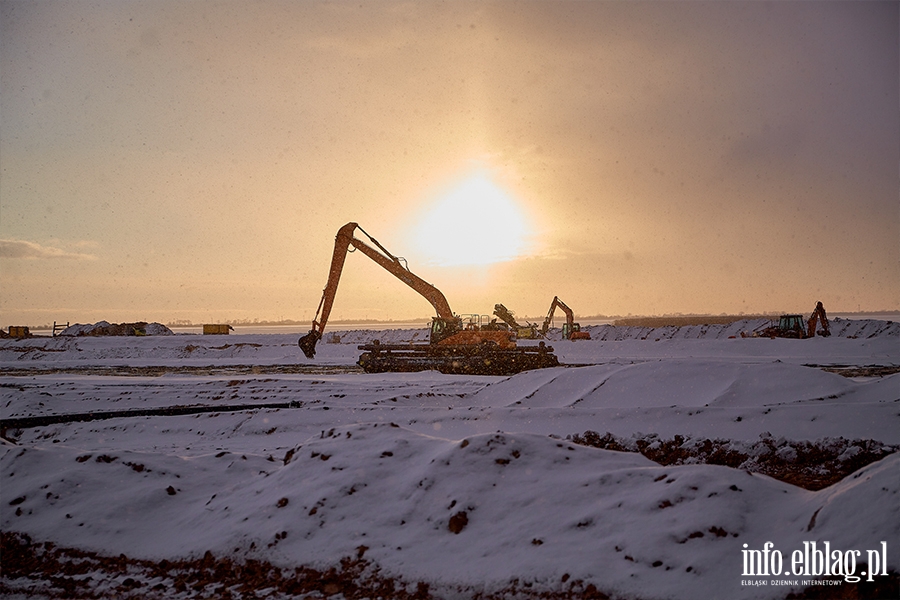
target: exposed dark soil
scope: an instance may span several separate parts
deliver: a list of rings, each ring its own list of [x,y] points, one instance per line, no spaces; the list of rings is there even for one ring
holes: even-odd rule
[[[340,593],[348,600],[376,595],[403,600],[432,598],[426,584],[409,585],[397,579],[381,576],[377,569],[363,559],[364,547],[360,547],[358,558],[344,558],[339,566],[324,570],[301,567],[289,569],[281,568],[264,561],[250,560],[237,561],[227,557],[216,558],[208,551],[202,558],[193,560],[163,560],[159,562],[130,558],[124,555],[112,557],[71,548],[63,548],[48,542],[35,544],[27,535],[11,532],[2,532],[3,575],[0,581],[0,593],[19,593],[36,592],[50,598],[81,598],[85,599],[116,598],[166,599],[179,598],[218,598],[224,600],[282,595],[288,597],[319,591],[323,597]]]
[[[894,365],[884,366],[875,365],[871,366],[822,366],[818,367],[825,371],[835,373],[849,378],[860,377],[883,377],[900,372],[900,366]],[[805,365],[808,366],[817,366],[815,365]]]
[[[305,567],[278,567],[266,561],[217,557],[209,551],[200,559],[163,560],[158,562],[131,558],[124,555],[108,556],[72,548],[59,547],[50,542],[38,543],[25,534],[2,531],[0,552],[3,556],[0,597],[16,594],[52,599],[105,599],[109,598],[155,600],[203,599],[236,600],[264,598],[324,598],[337,595],[346,600],[381,598],[393,600],[429,600],[443,597],[432,593],[430,584],[423,582],[410,582],[384,575],[378,566],[364,558],[366,546],[359,546],[356,557],[345,557],[338,566],[325,569]],[[554,590],[536,590],[527,582],[512,581],[503,590],[487,593],[476,590],[453,590],[452,595],[480,600],[520,599],[573,600],[612,600],[593,585],[564,576]]]
[[[828,487],[863,467],[900,450],[900,446],[889,445],[873,440],[850,440],[843,438],[824,438],[813,442],[788,440],[764,434],[756,442],[736,442],[731,440],[699,438],[677,435],[672,439],[661,439],[656,433],[627,438],[616,436],[608,432],[603,435],[593,431],[567,436],[573,443],[616,451],[637,452],[662,465],[705,464],[721,465],[763,474],[812,491]]]
[[[197,599],[244,600],[266,598],[326,598],[335,596],[348,600],[379,598],[390,600],[431,600],[443,597],[442,592],[434,593],[428,583],[407,581],[384,575],[378,566],[363,558],[367,547],[359,546],[356,557],[346,557],[335,567],[324,569],[305,567],[278,567],[266,561],[217,557],[208,551],[202,558],[153,561],[130,558],[124,555],[105,556],[92,552],[57,546],[49,542],[37,543],[27,535],[15,532],[0,532],[0,554],[3,558],[0,580],[0,597],[95,600],[113,598],[136,600],[193,600]],[[634,597],[624,598],[606,595],[593,584],[563,576],[553,590],[515,579],[502,589],[487,593],[478,590],[454,589],[448,595],[476,600],[641,600]],[[785,600],[891,600],[900,597],[900,576],[893,571],[887,577],[830,587],[817,586],[787,595]]]
[[[111,411],[94,411],[82,413],[72,413],[3,419],[0,419],[0,437],[15,443],[15,438],[21,435],[21,431],[8,436],[10,429],[14,432],[23,428],[38,427],[44,427],[56,424],[122,418],[128,418],[152,416],[175,416],[208,413],[237,412],[264,409],[285,409],[302,407],[302,403],[293,401],[276,403],[256,403],[212,405],[181,405],[158,408],[138,409],[126,409]]]
[[[200,366],[188,365],[166,366],[133,366],[129,365],[109,366],[47,367],[23,368],[9,368],[1,370],[2,375],[12,377],[24,377],[51,374],[65,374],[115,376],[157,377],[169,374],[202,376],[211,375],[274,374],[336,374],[363,373],[362,369],[356,365],[340,365],[277,364],[273,365],[218,365]]]

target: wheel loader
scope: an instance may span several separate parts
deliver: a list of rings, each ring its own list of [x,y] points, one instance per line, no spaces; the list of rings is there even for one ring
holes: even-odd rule
[[[381,344],[379,340],[357,347],[363,351],[357,363],[367,372],[406,372],[432,370],[453,374],[508,375],[531,369],[559,366],[559,362],[551,347],[542,342],[537,345],[520,346],[516,343],[515,334],[505,327],[499,327],[495,321],[485,323],[480,316],[465,319],[453,312],[442,292],[410,271],[404,259],[395,256],[356,223],[350,222],[341,227],[336,235],[331,265],[327,282],[309,333],[299,339],[298,344],[307,358],[314,359],[317,341],[322,337],[331,311],[347,254],[351,247],[358,250],[395,276],[430,302],[437,314],[432,319],[429,344]],[[354,236],[356,230],[360,230],[375,248]]]

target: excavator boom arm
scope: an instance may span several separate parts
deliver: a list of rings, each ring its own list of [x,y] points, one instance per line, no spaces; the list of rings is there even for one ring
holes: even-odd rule
[[[541,330],[544,335],[548,330],[556,308],[558,307],[562,309],[566,316],[566,321],[569,328],[571,330],[574,320],[574,316],[573,312],[565,303],[555,296],[551,304],[548,314],[543,323]]]
[[[816,334],[816,324],[818,320],[821,324],[823,328],[822,336],[830,336],[830,327],[825,310],[821,301],[819,301],[807,322],[807,337],[814,337]]]
[[[505,323],[515,329],[523,328],[515,319],[512,313],[502,304],[495,304],[493,313]]]
[[[328,278],[321,301],[309,333],[300,339],[299,345],[308,358],[314,358],[316,343],[321,337],[330,315],[348,250],[352,246],[360,251],[406,284],[428,300],[432,305],[440,318],[450,321],[455,317],[443,293],[435,287],[414,274],[380,244],[355,223],[350,222],[340,228],[336,236],[332,260]],[[374,249],[353,235],[356,229],[362,231],[379,250]]]

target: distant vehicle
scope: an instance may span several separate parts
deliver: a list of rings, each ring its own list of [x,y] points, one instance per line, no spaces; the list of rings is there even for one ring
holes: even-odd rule
[[[572,310],[563,302],[559,298],[555,296],[551,304],[548,314],[543,323],[541,330],[541,334],[545,336],[551,324],[555,310],[558,306],[566,314],[566,322],[562,328],[562,334],[564,339],[571,340],[587,340],[591,339],[589,332],[580,330],[580,324],[574,322],[574,315]]]
[[[315,356],[316,344],[323,334],[335,297],[346,256],[351,246],[361,252],[419,293],[431,303],[437,314],[432,320],[429,344],[382,344],[378,341],[357,347],[364,351],[357,363],[367,372],[406,372],[432,370],[453,374],[507,375],[530,369],[558,366],[558,359],[553,353],[553,348],[542,342],[536,346],[517,346],[512,332],[494,321],[485,322],[486,318],[479,315],[467,316],[465,322],[462,317],[453,313],[443,293],[411,272],[403,259],[393,255],[355,223],[350,222],[340,228],[337,234],[327,283],[309,333],[299,339],[298,345],[310,360]],[[353,235],[358,228],[377,249],[373,248]]]

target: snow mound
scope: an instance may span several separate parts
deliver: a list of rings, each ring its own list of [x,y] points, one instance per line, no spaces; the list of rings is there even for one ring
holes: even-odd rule
[[[75,324],[68,327],[57,335],[64,336],[134,336],[157,335],[174,335],[173,331],[166,326],[156,322],[151,323],[143,322],[112,324],[105,321],[101,321],[93,324]]]
[[[806,367],[777,362],[766,364],[743,364],[723,361],[703,360],[683,361],[672,360],[629,365],[604,365],[576,368],[559,368],[528,372],[490,385],[475,394],[477,406],[559,407],[574,406],[581,408],[621,407],[664,407],[743,406],[754,407],[838,397],[856,389],[857,384],[840,375]]]
[[[433,582],[432,590],[459,590],[463,595],[502,588],[514,580],[534,582],[534,589],[555,589],[568,579],[599,583],[606,594],[652,598],[712,598],[722,589],[732,589],[742,570],[741,544],[757,549],[769,541],[782,550],[793,550],[812,537],[846,549],[864,532],[872,539],[900,538],[899,455],[892,455],[819,492],[809,492],[764,476],[712,465],[659,466],[640,455],[583,447],[564,440],[531,434],[483,434],[457,441],[432,438],[384,422],[331,429],[297,446],[278,459],[222,452],[189,458],[145,452],[86,452],[67,447],[3,448],[4,498],[11,498],[2,523],[3,531],[25,530],[38,539],[145,558],[199,557],[206,553],[265,558],[275,564],[330,565],[361,552],[388,573]],[[748,589],[734,598],[782,598],[788,587],[768,590]],[[762,535],[751,525],[762,520],[772,525]],[[120,483],[112,494],[108,486],[110,476]],[[897,559],[889,554],[890,568],[897,569]]]
[[[590,333],[593,340],[608,341],[635,340],[647,340],[656,341],[672,339],[724,339],[739,336],[743,333],[748,335],[771,324],[770,319],[744,319],[728,324],[650,327],[602,325],[582,327]],[[900,322],[866,319],[846,319],[836,318],[830,321],[831,337],[851,338],[900,337]],[[560,339],[560,332],[551,330],[556,339]]]

